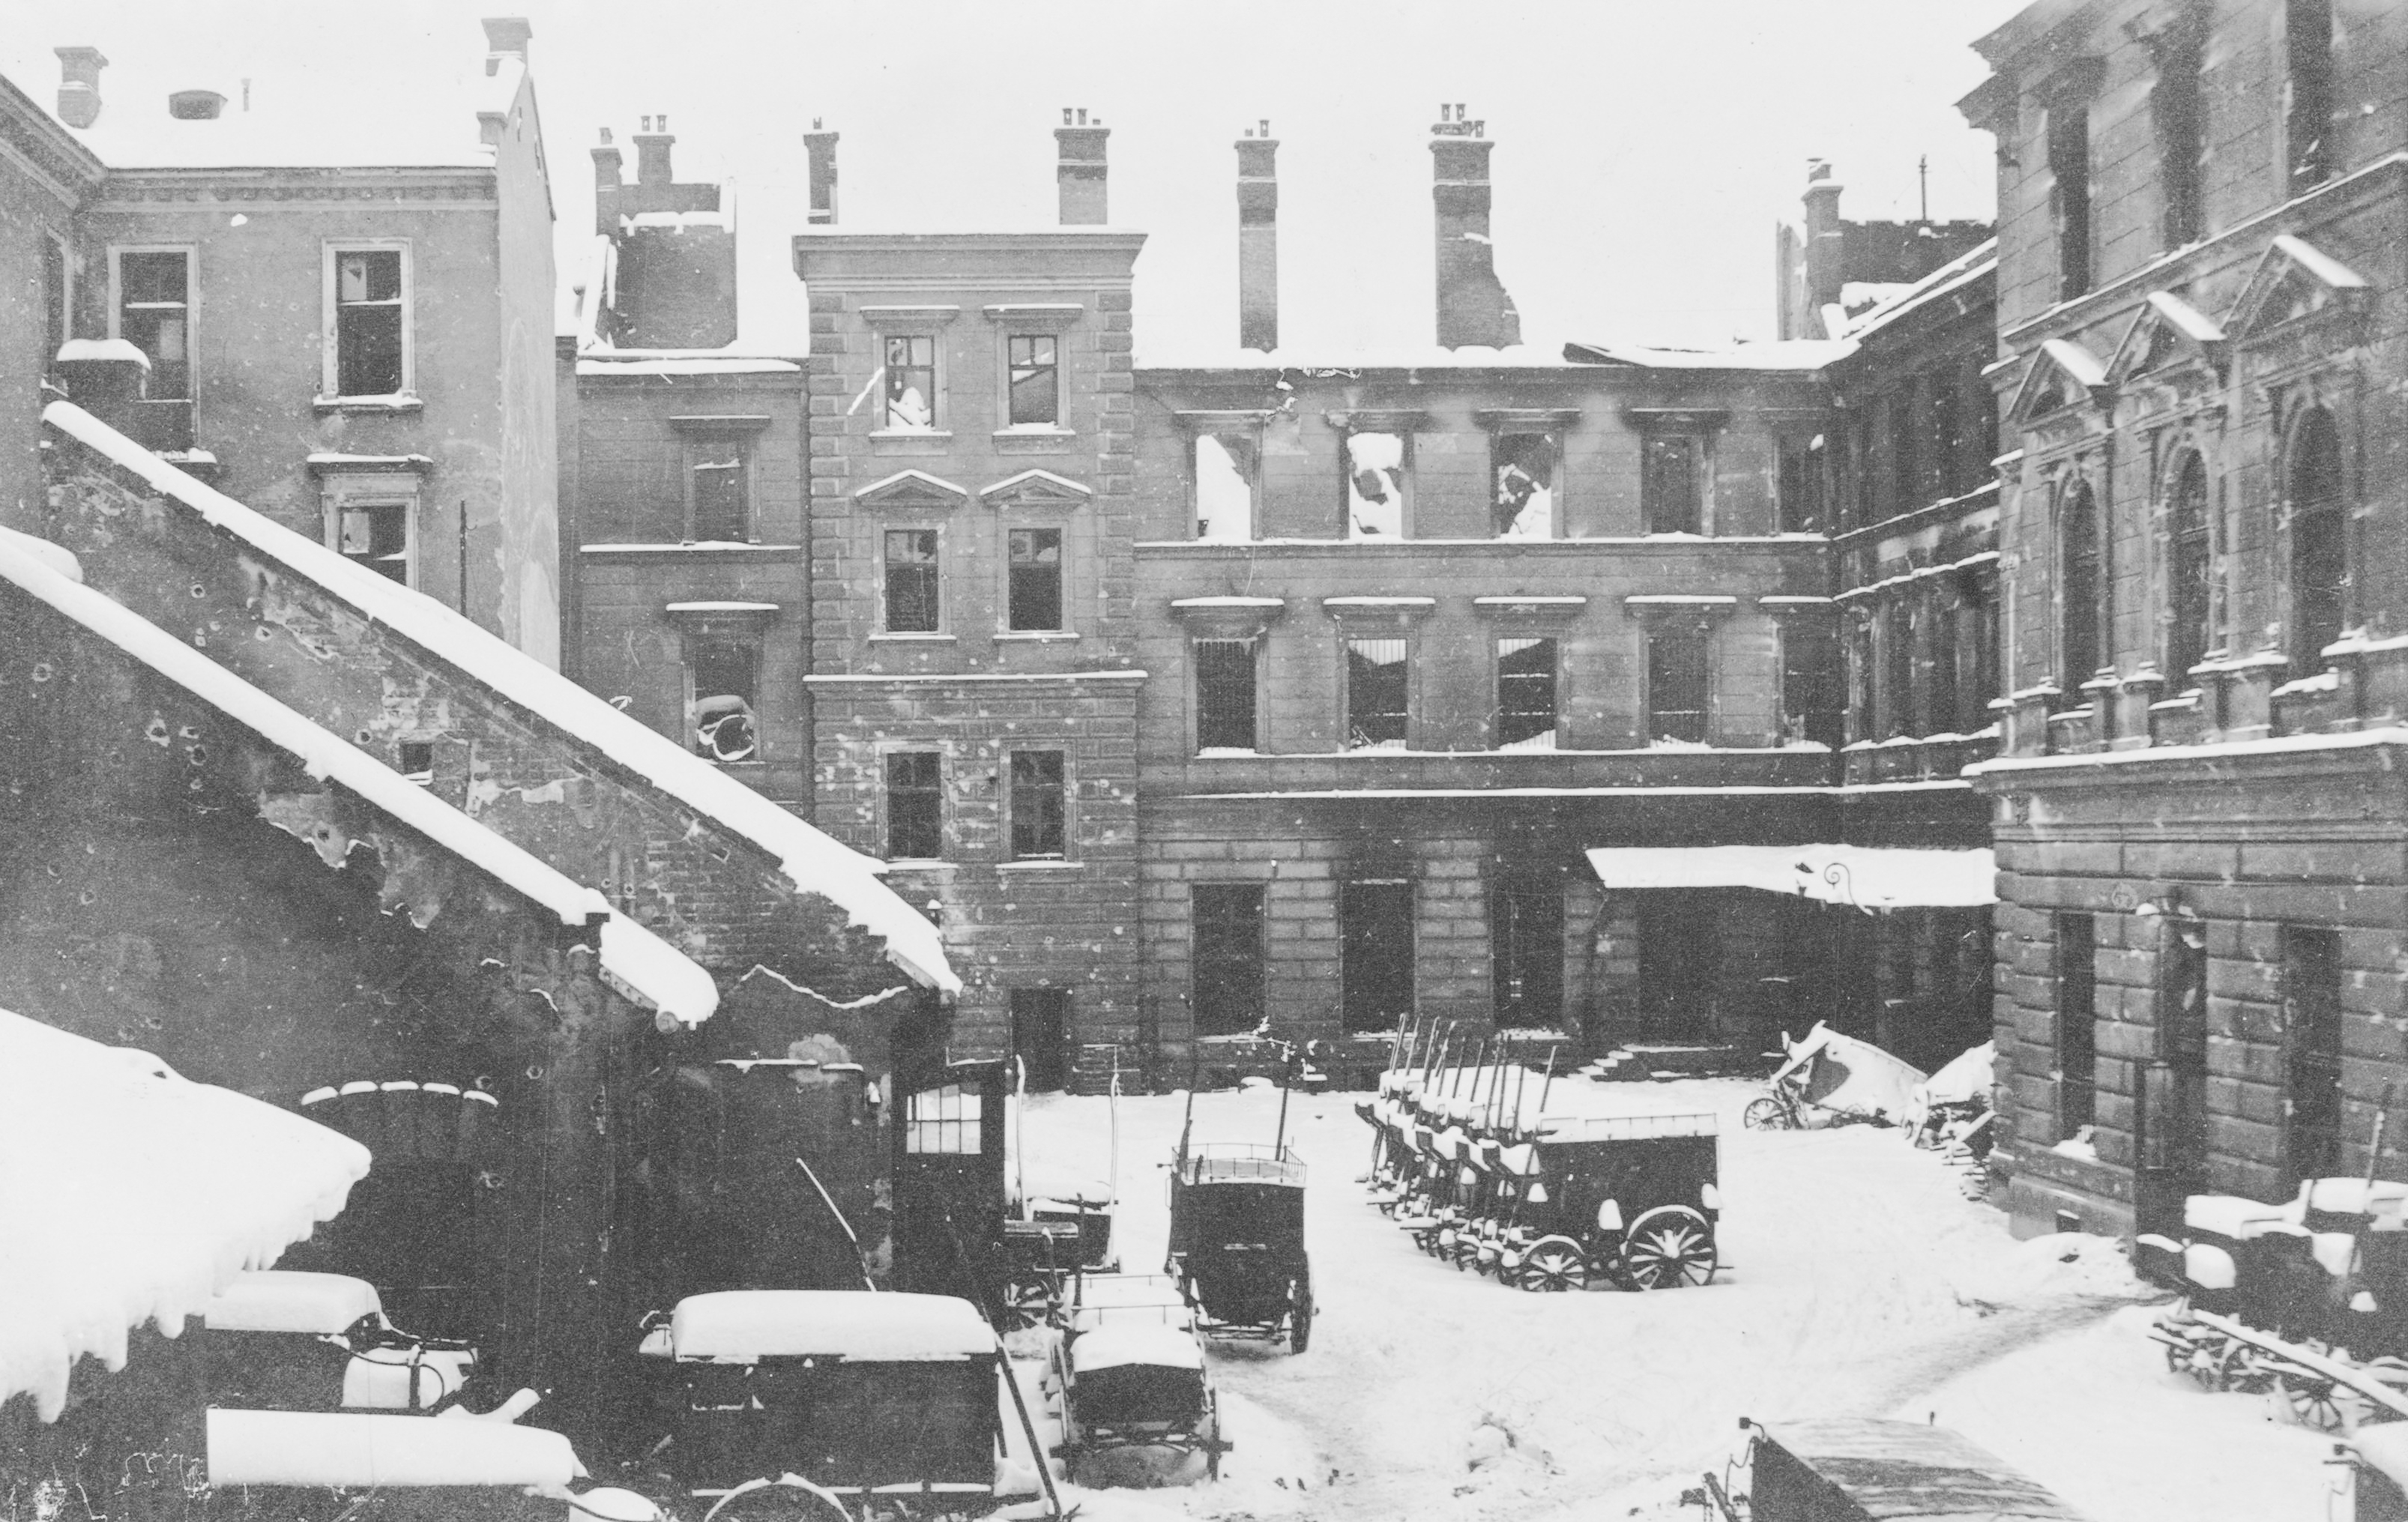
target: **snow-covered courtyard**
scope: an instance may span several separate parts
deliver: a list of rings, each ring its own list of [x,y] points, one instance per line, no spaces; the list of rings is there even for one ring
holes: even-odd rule
[[[1738,1113],[1761,1086],[1735,1080],[1614,1086],[1643,1108],[1712,1109],[1722,1117],[1722,1271],[1706,1289],[1529,1295],[1423,1256],[1364,1196],[1371,1137],[1346,1094],[1293,1098],[1287,1136],[1312,1170],[1306,1220],[1319,1314],[1309,1352],[1220,1341],[1211,1349],[1231,1451],[1218,1483],[1184,1490],[1076,1492],[1081,1516],[1096,1522],[1160,1518],[1696,1518],[1678,1497],[1738,1449],[1738,1420],[1861,1414],[1939,1420],[2017,1465],[2100,1522],[2322,1522],[2330,1438],[2290,1423],[2259,1398],[2209,1394],[2169,1373],[2145,1331],[2149,1298],[2112,1242],[2082,1236],[2014,1242],[2000,1213],[1961,1198],[1949,1172],[1890,1130],[1743,1131]],[[1119,1253],[1128,1271],[1158,1271],[1168,1228],[1167,1164],[1178,1142],[1182,1096],[1119,1100]],[[1106,1099],[1038,1096],[1019,1119],[1032,1186],[1045,1174],[1102,1178],[1113,1147]],[[1258,1090],[1197,1096],[1193,1130],[1197,1141],[1270,1141],[1281,1096]]]

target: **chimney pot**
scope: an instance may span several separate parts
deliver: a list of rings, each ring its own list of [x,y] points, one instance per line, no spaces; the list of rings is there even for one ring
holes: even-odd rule
[[[676,138],[666,133],[667,117],[658,114],[644,119],[650,130],[637,135],[638,167],[637,179],[638,186],[658,189],[665,194],[673,181],[671,149]]]
[[[1491,190],[1489,162],[1493,145],[1484,138],[1484,122],[1470,122],[1466,105],[1457,102],[1450,114],[1443,106],[1429,146],[1433,154],[1436,252],[1436,324],[1438,344],[1450,350],[1469,346],[1506,348],[1521,343],[1518,313],[1495,271],[1490,232]]]
[[[482,19],[481,25],[487,40],[489,54],[494,60],[505,56],[517,57],[523,64],[528,61],[532,28],[528,19],[522,17],[491,17]],[[496,71],[489,62],[488,75]]]
[[[811,130],[804,135],[809,168],[809,193],[807,224],[817,226],[834,225],[838,220],[838,177],[836,149],[839,134],[823,129],[822,119],[814,117]]]
[[[1238,155],[1240,348],[1269,353],[1278,347],[1276,226],[1277,187],[1275,169],[1276,141],[1268,137],[1267,119],[1258,136],[1251,127],[1236,145]]]
[[[1057,141],[1057,183],[1061,225],[1099,225],[1108,223],[1107,169],[1107,142],[1111,130],[1098,122],[1090,123],[1083,109],[1064,108],[1066,124],[1076,115],[1078,124],[1067,124],[1054,129]]]
[[[72,128],[89,128],[96,122],[102,104],[98,87],[100,70],[109,63],[98,49],[87,46],[68,46],[53,50],[62,65],[62,79],[57,97],[58,116]]]

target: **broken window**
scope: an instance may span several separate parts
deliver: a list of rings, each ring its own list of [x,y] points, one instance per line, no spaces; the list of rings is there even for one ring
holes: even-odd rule
[[[1257,703],[1255,643],[1254,639],[1197,639],[1191,644],[1197,682],[1197,744],[1200,752],[1228,751],[1251,753],[1256,749]]]
[[[1345,482],[1345,537],[1350,539],[1402,538],[1406,529],[1405,485],[1409,452],[1406,437],[1397,433],[1348,433],[1344,443]]]
[[[405,335],[406,316],[402,251],[395,249],[335,251],[335,395],[345,396],[390,395],[405,390]]]
[[[1707,631],[1698,628],[1667,628],[1653,631],[1647,640],[1648,687],[1647,737],[1651,742],[1704,743],[1707,738],[1709,715],[1709,651]]]
[[[1062,529],[1056,528],[1015,528],[1008,531],[1008,628],[1016,631],[1054,631],[1063,628]]]
[[[1265,1013],[1264,887],[1251,884],[1196,884],[1192,889],[1192,1003],[1196,1035],[1241,1035],[1260,1027]]]
[[[2047,160],[2053,181],[2050,203],[2058,257],[2058,300],[2069,300],[2091,289],[2092,268],[2090,148],[2086,102],[2068,98],[2055,104],[2047,111]]]
[[[2291,660],[2294,676],[2311,675],[2326,668],[2325,648],[2339,639],[2344,620],[2348,587],[2347,526],[2340,441],[2330,413],[2319,409],[2310,413],[2294,436],[2288,479],[2290,503]]]
[[[1349,1033],[1373,1034],[1394,1030],[1414,1006],[1414,897],[1412,881],[1400,878],[1364,878],[1342,882],[1340,891],[1340,1009],[1342,1027]]]
[[[135,344],[151,362],[146,394],[150,399],[190,399],[190,315],[189,254],[180,251],[123,251],[119,254],[118,337]]]
[[[2081,685],[2096,675],[2101,657],[2100,548],[2094,497],[2086,482],[2076,480],[2061,494],[2059,512],[2059,641],[2062,690],[2069,698],[2082,702]]]
[[[884,381],[882,426],[889,429],[928,431],[936,428],[935,338],[927,336],[891,337],[884,340]]]
[[[1057,339],[1052,336],[1013,337],[1007,339],[1009,374],[1009,420],[1011,426],[1054,425],[1059,424],[1059,374]]]
[[[1838,749],[1843,742],[1845,684],[1837,630],[1822,618],[1798,617],[1784,621],[1781,629],[1783,665],[1781,696],[1784,743],[1816,743]]]
[[[981,1092],[974,1088],[950,1084],[911,1094],[906,1103],[904,1132],[905,1151],[913,1154],[969,1156],[981,1154],[982,1140],[982,1104]]]
[[[2212,531],[2204,464],[2197,452],[2185,453],[2169,497],[2169,612],[2166,675],[2177,692],[2193,684],[2190,673],[2212,647],[2213,584]]]
[[[888,529],[884,534],[885,630],[894,633],[932,633],[939,630],[939,531],[933,528]]]
[[[1350,639],[1346,641],[1345,708],[1346,749],[1404,749],[1408,735],[1408,641],[1402,638]]]
[[[1193,478],[1197,539],[1206,541],[1240,542],[1253,538],[1254,481],[1259,466],[1259,442],[1254,436],[1234,434],[1198,434],[1193,443]]]
[[[2331,179],[2338,160],[2332,140],[2334,89],[2332,50],[2333,26],[2331,0],[2286,0],[2284,7],[2287,92],[2286,125],[2291,194],[2299,194]]]
[[[1011,858],[1017,860],[1047,859],[1059,860],[1067,856],[1065,754],[1059,751],[1018,751],[1011,753],[1010,811]]]
[[[1698,440],[1689,435],[1650,435],[1642,444],[1641,510],[1643,532],[1650,534],[1696,534],[1701,532],[1700,452]]]
[[[740,437],[696,438],[688,443],[690,498],[689,542],[744,542],[751,537],[748,442]]]
[[[2058,1140],[2071,1140],[2094,1122],[2097,1060],[2096,1027],[2096,927],[2089,914],[2061,914],[2057,917],[2055,967],[2057,1002],[2057,1039],[2058,1117]]]
[[[1564,892],[1559,878],[1535,879],[1499,883],[1491,894],[1493,1019],[1498,1027],[1558,1028],[1563,1018],[1563,972],[1565,957]]]
[[[1493,482],[1492,524],[1495,536],[1504,538],[1553,538],[1555,532],[1554,495],[1557,450],[1555,438],[1547,434],[1501,434],[1493,438],[1491,454]]]
[[[2340,1172],[2343,1163],[2343,1098],[2344,1015],[2341,1002],[2343,971],[2339,935],[2335,930],[2291,926],[2283,927],[2282,979],[2284,1027],[2287,1049],[2283,1160],[2291,1185]]]
[[[885,758],[887,826],[886,855],[896,860],[934,860],[943,856],[941,758],[936,752],[890,753]]]
[[[1808,438],[1784,437],[1777,440],[1777,506],[1779,531],[1784,533],[1826,533],[1824,519],[1824,435],[1816,434]]]
[[[1494,739],[1498,750],[1555,750],[1557,720],[1557,641],[1552,638],[1512,637],[1497,639],[1497,712]]]
[[[688,731],[695,754],[725,764],[756,759],[759,741],[756,719],[757,650],[748,642],[701,636],[689,636],[686,640],[686,664],[688,682]]]
[[[336,510],[338,553],[405,586],[414,582],[410,538],[411,504],[408,502],[361,503],[346,500]]]

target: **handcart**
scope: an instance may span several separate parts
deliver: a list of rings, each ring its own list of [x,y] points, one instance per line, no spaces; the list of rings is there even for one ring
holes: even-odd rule
[[[1720,1265],[1715,1235],[1720,1214],[1717,1122],[1712,1113],[1664,1113],[1541,1117],[1530,1127],[1530,1142],[1499,1150],[1498,1166],[1508,1220],[1498,1266],[1500,1278],[1536,1292],[1569,1292],[1600,1281],[1629,1289],[1651,1290],[1708,1285]]]
[[[1770,1093],[1748,1104],[1742,1118],[1749,1129],[1791,1129],[1856,1123],[1901,1125],[1915,1109],[1914,1090],[1928,1082],[1924,1072],[1870,1043],[1834,1031],[1819,1021],[1802,1041],[1785,1044],[1784,1058],[1770,1079]]]
[[[1063,1314],[1063,1334],[1053,1347],[1052,1383],[1062,1405],[1063,1454],[1079,1484],[1163,1485],[1192,1479],[1197,1455],[1206,1476],[1217,1479],[1221,1454],[1230,1445],[1221,1437],[1217,1395],[1210,1382],[1194,1311],[1175,1278],[1153,1275],[1082,1275],[1073,1280]]]
[[[1924,1424],[1875,1419],[1809,1420],[1781,1423],[1776,1429],[1741,1420],[1749,1436],[1743,1452],[1723,1475],[1709,1474],[1688,1499],[1723,1522],[2085,1522],[2084,1515],[2029,1477],[1952,1430]]]

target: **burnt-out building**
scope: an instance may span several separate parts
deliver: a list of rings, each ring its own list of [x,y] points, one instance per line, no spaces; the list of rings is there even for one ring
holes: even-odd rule
[[[2167,1229],[2192,1191],[2285,1199],[2304,1177],[2392,1168],[2365,1153],[2378,1104],[2402,1071],[2401,983],[2403,699],[2401,309],[2398,256],[2408,209],[2408,131],[2398,96],[2408,16],[2400,7],[2286,0],[2078,6],[2030,5],[1976,45],[1996,72],[1962,107],[1999,143],[1998,394],[2004,410],[2000,543],[2005,565],[2003,755],[1973,768],[1991,803],[2000,860],[1998,1025],[2016,1228]]]

